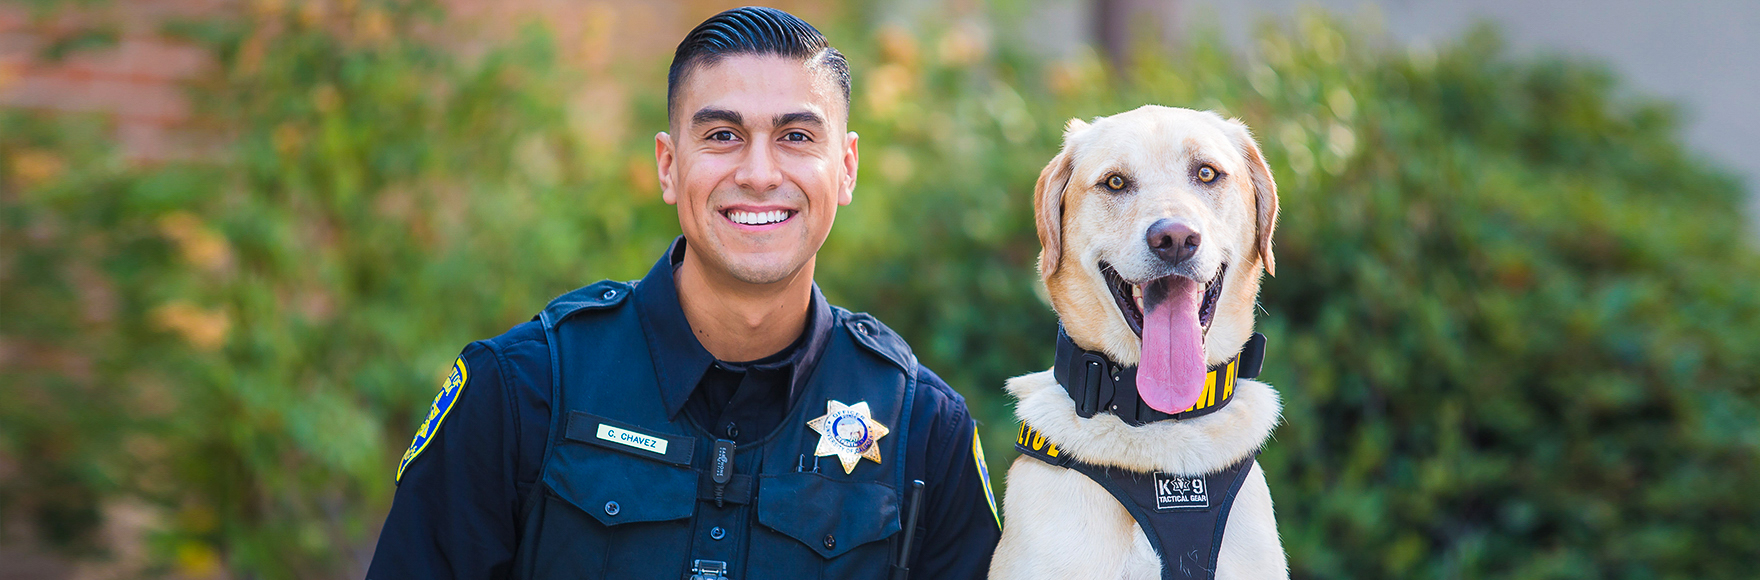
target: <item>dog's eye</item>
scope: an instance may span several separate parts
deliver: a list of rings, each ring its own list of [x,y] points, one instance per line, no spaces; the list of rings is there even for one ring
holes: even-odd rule
[[[1122,176],[1116,175],[1111,175],[1104,183],[1107,188],[1113,191],[1120,191],[1124,189],[1126,185],[1126,181]]]
[[[1204,165],[1199,168],[1197,172],[1197,176],[1199,180],[1205,183],[1209,183],[1214,181],[1218,175],[1217,171],[1212,167],[1208,165]]]

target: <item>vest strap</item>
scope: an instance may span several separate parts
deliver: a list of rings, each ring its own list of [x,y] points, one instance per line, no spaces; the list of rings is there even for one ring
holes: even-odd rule
[[[1128,424],[1134,426],[1165,420],[1184,420],[1212,413],[1226,406],[1231,400],[1237,378],[1252,379],[1259,375],[1263,362],[1266,337],[1255,332],[1237,355],[1224,363],[1209,367],[1201,396],[1190,408],[1176,413],[1166,413],[1152,408],[1141,400],[1136,385],[1137,366],[1122,366],[1098,351],[1086,350],[1076,345],[1059,322],[1055,354],[1054,377],[1064,388],[1075,404],[1079,417],[1090,418],[1101,412],[1110,412]]]

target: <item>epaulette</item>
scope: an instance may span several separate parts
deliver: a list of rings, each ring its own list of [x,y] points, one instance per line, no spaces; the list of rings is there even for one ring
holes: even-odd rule
[[[566,293],[552,300],[539,315],[546,328],[553,327],[568,317],[579,312],[613,308],[623,303],[633,290],[635,284],[608,280],[604,280]]]
[[[856,342],[867,349],[892,362],[908,373],[915,370],[915,358],[905,340],[873,316],[862,312],[851,312],[834,306],[834,314]]]

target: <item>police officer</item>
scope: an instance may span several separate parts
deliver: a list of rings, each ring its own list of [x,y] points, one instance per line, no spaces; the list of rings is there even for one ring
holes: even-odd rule
[[[850,89],[847,63],[816,29],[792,15],[768,8],[741,8],[717,14],[694,29],[677,48],[668,77],[669,132],[656,134],[655,147],[663,199],[677,208],[683,233],[643,279],[629,283],[602,281],[558,297],[529,322],[464,349],[397,471],[398,488],[367,577],[374,580],[461,578],[881,579],[909,570],[917,579],[983,577],[1000,531],[974,424],[961,397],[916,359],[908,345],[876,318],[829,305],[813,281],[815,255],[830,231],[837,207],[851,202],[858,161],[857,134],[846,131]]]

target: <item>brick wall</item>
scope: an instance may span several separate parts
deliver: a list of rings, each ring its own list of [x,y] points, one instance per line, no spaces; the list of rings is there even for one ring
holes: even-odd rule
[[[203,49],[163,35],[164,25],[177,19],[224,17],[242,13],[267,0],[112,0],[42,13],[17,0],[0,0],[0,107],[103,115],[113,123],[115,139],[127,159],[141,164],[199,156],[215,148],[214,137],[190,127],[191,110],[184,86],[187,81],[217,72],[213,59]],[[614,62],[661,62],[690,28],[714,12],[746,2],[697,0],[606,1],[602,0],[441,0],[451,18],[439,33],[449,36],[448,46],[467,55],[517,33],[524,24],[538,21],[549,27],[561,46],[565,61],[592,73],[609,71]],[[583,111],[619,111],[622,91],[586,87],[571,100]],[[109,39],[95,48],[68,50],[58,59],[49,56],[57,46],[67,45],[93,30],[105,31]],[[827,12],[816,2],[782,2],[773,4],[810,20]],[[338,2],[316,0],[307,2],[325,6]]]
[[[223,0],[169,0],[149,2],[124,0],[91,8],[38,13],[18,2],[0,2],[0,106],[73,113],[97,113],[112,118],[117,141],[127,158],[144,162],[189,156],[200,150],[197,135],[185,127],[191,113],[181,83],[213,69],[212,59],[200,48],[164,37],[159,28],[170,19],[206,16],[226,11],[231,3]],[[107,39],[96,48],[63,50],[57,59],[53,54],[57,46],[70,45],[97,30]]]

